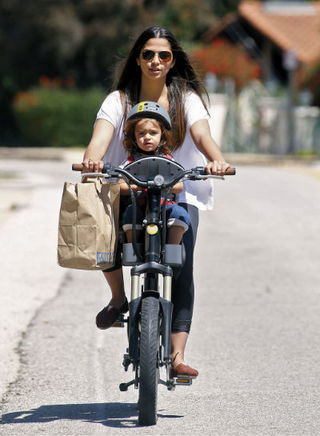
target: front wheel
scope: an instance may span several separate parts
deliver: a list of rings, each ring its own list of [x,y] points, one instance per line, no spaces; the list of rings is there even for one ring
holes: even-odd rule
[[[155,425],[157,421],[157,399],[159,376],[159,357],[158,353],[159,349],[159,299],[149,296],[142,300],[141,317],[140,357],[140,375],[139,398],[139,425]]]

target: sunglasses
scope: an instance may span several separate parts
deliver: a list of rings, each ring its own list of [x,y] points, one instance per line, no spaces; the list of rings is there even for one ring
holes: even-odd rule
[[[165,62],[169,62],[172,58],[172,53],[168,51],[164,51],[156,52],[152,50],[145,50],[142,52],[142,56],[143,60],[148,61],[149,61],[153,60],[156,54],[158,54],[160,60]]]

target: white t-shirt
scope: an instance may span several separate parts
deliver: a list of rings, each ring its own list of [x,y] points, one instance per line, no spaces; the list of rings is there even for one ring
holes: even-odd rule
[[[190,92],[186,95],[184,104],[185,108],[186,134],[182,146],[172,154],[175,160],[181,164],[186,169],[193,168],[197,166],[205,166],[207,162],[206,158],[197,148],[191,136],[190,127],[196,122],[203,119],[209,120],[210,118],[201,100],[198,95],[192,92]],[[213,183],[212,179],[208,179],[205,181],[184,181],[184,190],[178,195],[177,202],[184,202],[196,206],[201,210],[211,210],[213,207]]]
[[[190,127],[196,122],[203,119],[209,120],[210,117],[205,109],[201,100],[197,94],[190,92],[185,96],[184,104],[185,108],[186,132],[184,141],[181,148],[172,154],[174,159],[186,169],[198,166],[204,166],[207,162],[205,157],[197,148],[192,139],[190,132]],[[123,145],[124,136],[123,132],[124,128],[123,117],[124,110],[119,91],[115,91],[107,96],[97,114],[97,119],[104,119],[110,122],[113,126],[115,130],[107,151],[103,159],[104,162],[110,162],[114,165],[120,165],[127,157],[127,153]],[[211,179],[204,181],[184,181],[184,191],[178,195],[177,202],[184,202],[195,206],[202,210],[211,210],[213,207],[213,184]]]

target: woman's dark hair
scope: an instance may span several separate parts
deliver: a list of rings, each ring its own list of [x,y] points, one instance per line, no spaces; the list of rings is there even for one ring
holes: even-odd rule
[[[141,51],[149,39],[154,38],[161,38],[166,39],[169,43],[175,60],[175,64],[170,70],[167,75],[166,84],[168,88],[169,114],[173,125],[172,132],[172,145],[171,152],[177,149],[182,145],[185,135],[186,129],[184,113],[184,97],[187,91],[194,91],[201,99],[205,107],[207,108],[202,96],[204,89],[196,73],[193,68],[187,55],[171,32],[166,28],[154,26],[147,29],[139,36],[132,48],[128,56],[124,61],[121,68],[119,78],[114,84],[113,88],[122,92],[125,99],[125,117],[127,112],[131,107],[139,102],[141,79],[141,70],[137,63],[137,58],[139,58]]]
[[[151,120],[158,124],[161,130],[162,135],[161,136],[161,143],[160,141],[158,152],[164,154],[169,154],[171,149],[170,143],[171,141],[171,135],[169,131],[164,127],[162,123],[154,119],[146,118],[136,118],[126,122],[124,131],[125,137],[124,142],[124,146],[130,155],[131,154],[137,152],[137,145],[135,135],[135,129],[137,124],[142,121],[146,120],[150,121]]]

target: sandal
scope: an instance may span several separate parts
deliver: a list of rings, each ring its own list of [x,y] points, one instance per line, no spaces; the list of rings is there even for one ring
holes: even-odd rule
[[[195,369],[187,365],[182,361],[178,364],[174,366],[174,363],[179,353],[179,351],[175,356],[172,361],[172,366],[170,370],[170,380],[174,377],[181,376],[185,376],[193,379],[197,377],[200,373]]]
[[[129,309],[128,303],[127,298],[120,308],[115,307],[110,304],[97,314],[96,319],[96,324],[98,328],[104,330],[110,328],[119,317],[121,313],[126,313]]]
[[[176,366],[177,367],[172,367],[170,370],[170,379],[172,379],[174,377],[178,377],[185,376],[193,379],[197,377],[199,374],[199,372],[195,369],[181,362],[181,363]]]

